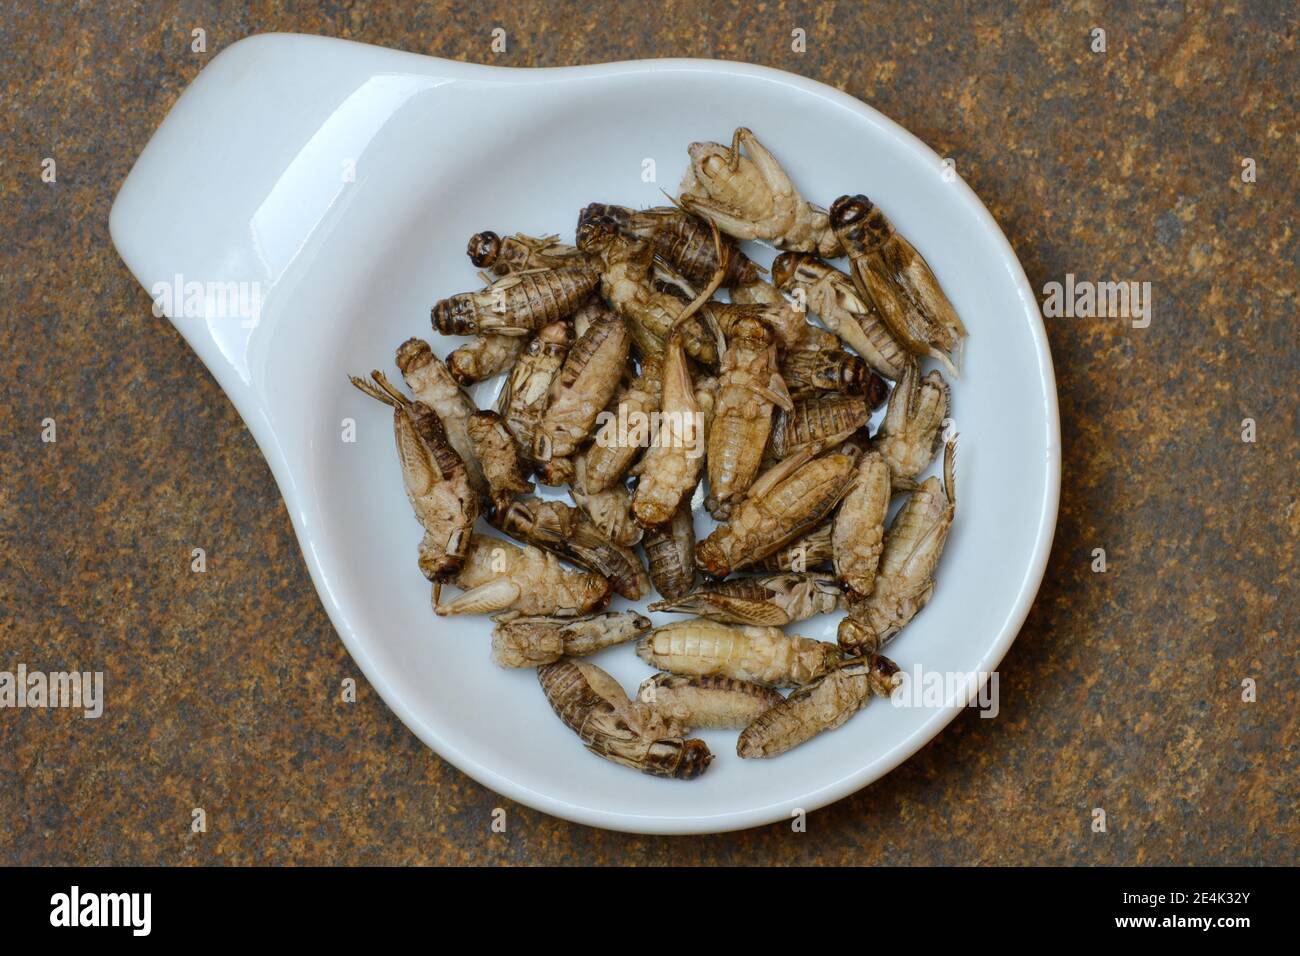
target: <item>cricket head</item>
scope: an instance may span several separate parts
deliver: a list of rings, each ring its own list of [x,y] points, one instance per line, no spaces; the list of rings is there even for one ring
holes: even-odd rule
[[[496,262],[500,254],[502,241],[500,236],[492,231],[488,230],[477,233],[470,238],[467,249],[467,253],[473,265],[478,268],[491,268]]]

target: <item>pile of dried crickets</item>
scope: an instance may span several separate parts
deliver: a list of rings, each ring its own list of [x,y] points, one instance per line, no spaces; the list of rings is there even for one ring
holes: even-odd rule
[[[879,651],[927,603],[954,510],[953,445],[945,447],[942,478],[917,479],[934,458],[949,405],[949,387],[937,370],[921,376],[917,361],[930,356],[952,372],[966,331],[925,261],[865,196],[842,196],[827,211],[803,200],[774,157],[744,128],[730,144],[696,143],[676,205],[641,211],[596,203],[581,211],[574,247],[550,237],[474,235],[467,251],[475,266],[492,271],[487,288],[438,301],[431,316],[438,333],[473,337],[442,361],[419,338],[402,343],[395,358],[413,400],[376,373],[354,385],[391,407],[406,491],[425,532],[418,557],[440,615],[494,612],[492,659],[504,667],[534,667],[552,708],[593,753],[647,773],[687,779],[702,773],[713,757],[691,728],[739,728],[738,755],[748,758],[776,755],[844,722],[875,695],[889,695],[897,667]],[[640,658],[658,669],[631,701],[613,677],[580,657],[635,638]],[[648,594],[652,581],[662,598],[648,609],[700,616],[658,627],[635,611],[603,612],[613,593],[634,601]],[[842,609],[837,645],[785,633],[782,626]],[[461,388],[502,373],[507,377],[495,410],[479,410]],[[767,280],[734,240],[760,240],[781,249]],[[697,545],[691,505],[700,501],[720,524]],[[533,476],[543,485],[568,486],[574,506],[534,495]],[[891,496],[901,490],[909,497],[886,530]],[[889,397],[878,433],[867,435],[869,417]],[[473,528],[479,516],[518,544]],[[822,260],[844,255],[851,266],[847,274]],[[444,581],[462,592],[444,603]]]

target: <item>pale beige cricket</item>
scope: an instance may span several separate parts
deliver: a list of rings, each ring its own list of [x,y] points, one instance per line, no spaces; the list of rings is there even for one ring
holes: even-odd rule
[[[489,500],[501,507],[517,494],[530,494],[535,488],[525,475],[513,436],[498,413],[491,410],[477,410],[468,420],[467,431],[475,456],[481,467],[489,488]]]
[[[704,421],[705,413],[696,392],[682,339],[674,334],[666,347],[662,376],[661,418],[651,446],[646,450],[640,463],[639,478],[633,498],[633,516],[643,528],[654,528],[667,523],[673,516],[682,500],[695,488],[704,463],[707,438]]]
[[[730,296],[732,303],[746,305],[788,306],[796,314],[800,311],[770,282],[760,277],[730,289]],[[805,330],[791,338],[791,344],[796,346],[807,332]],[[786,341],[786,336],[782,334],[782,340]]]
[[[703,773],[713,758],[706,744],[701,740],[684,738],[682,728],[639,701],[631,701],[618,683],[603,670],[586,662],[565,658],[538,668],[538,678],[546,698],[562,721],[577,734],[589,751],[613,762],[653,775],[679,779],[691,779]]]
[[[915,478],[931,464],[939,446],[943,424],[948,415],[950,399],[949,387],[938,370],[933,370],[922,379],[915,361],[909,361],[901,378],[890,397],[885,416],[872,443],[889,466],[895,490],[908,490],[915,487]]]
[[[450,442],[465,463],[474,487],[481,492],[488,492],[488,486],[468,433],[469,419],[477,409],[473,402],[457,384],[444,364],[433,352],[429,343],[417,338],[410,338],[399,347],[396,354],[396,364],[414,397],[434,409],[442,423]]]
[[[639,373],[610,409],[610,415],[597,431],[594,441],[587,450],[583,482],[585,494],[596,494],[619,485],[633,462],[650,440],[651,416],[660,409],[662,356],[643,356]]]
[[[472,527],[478,514],[478,498],[471,484],[465,462],[452,446],[435,411],[425,403],[408,399],[392,386],[381,372],[374,371],[371,383],[352,375],[349,379],[357,389],[394,409],[394,437],[406,493],[413,509],[425,532],[419,551],[419,565],[425,576],[434,581],[445,579],[460,571],[471,543]]]
[[[854,480],[833,521],[832,546],[835,573],[854,600],[861,599],[871,594],[874,587],[884,539],[884,527],[892,495],[890,467],[878,451],[871,450],[860,458]]]
[[[735,502],[744,495],[757,475],[772,426],[773,407],[792,412],[794,405],[778,370],[777,345],[769,328],[757,319],[744,318],[732,327],[722,359],[715,413],[709,429],[707,452],[709,491],[705,506],[717,520],[727,520]]]
[[[891,380],[898,380],[904,369],[908,355],[871,304],[858,293],[851,278],[833,266],[810,255],[784,252],[774,262],[772,268],[773,282],[783,291],[793,293],[802,292],[807,311],[815,315],[841,340],[866,361],[874,371]]]
[[[730,521],[715,528],[696,548],[696,560],[701,570],[720,578],[758,561],[821,523],[847,492],[855,469],[856,455],[845,452],[833,452],[802,464],[797,454],[774,466],[750,488],[748,496],[735,508]]]
[[[552,387],[558,376],[568,352],[571,332],[565,322],[555,322],[544,327],[528,344],[523,354],[515,364],[497,398],[497,408],[514,437],[522,458],[531,460],[536,434],[549,403]]]
[[[488,334],[473,336],[470,341],[456,348],[448,355],[445,363],[454,381],[462,387],[467,387],[495,376],[510,369],[529,343],[525,337]]]
[[[581,491],[581,479],[577,477],[570,487],[570,497],[588,516],[595,526],[612,542],[622,547],[631,548],[644,540],[645,531],[634,519],[631,511],[632,497],[631,492],[625,485],[619,484],[605,491],[594,494],[586,494]]]
[[[489,523],[516,540],[541,548],[606,578],[617,594],[630,600],[640,600],[650,589],[650,579],[638,556],[629,548],[614,544],[591,521],[581,509],[557,500],[545,500],[522,494],[503,506],[494,506],[488,513]]]
[[[697,589],[675,599],[662,600],[649,605],[649,610],[694,614],[724,623],[781,626],[805,620],[816,615],[844,609],[847,602],[836,577],[827,574],[787,572],[724,581]]]
[[[780,628],[750,625],[733,626],[701,618],[659,626],[639,641],[637,647],[638,656],[652,666],[680,675],[730,677],[776,687],[798,686],[809,682],[826,673],[840,656],[836,645],[785,633]]]
[[[898,667],[886,657],[876,655],[869,657],[855,657],[840,661],[826,674],[810,684],[801,687],[760,715],[742,731],[737,742],[737,754],[742,758],[766,758],[783,753],[821,733],[841,726],[874,696],[890,696]]]
[[[762,713],[784,700],[781,694],[771,687],[727,677],[690,677],[661,672],[645,680],[640,686],[637,699],[670,721],[690,730],[719,729],[741,729],[749,725]]]
[[[683,207],[713,222],[723,232],[738,239],[767,241],[781,249],[816,253],[827,258],[840,255],[839,243],[829,224],[827,211],[804,200],[777,160],[748,129],[742,127],[735,130],[730,148],[714,143],[693,143],[688,149],[690,166],[681,184],[679,201]]]
[[[492,661],[500,666],[510,668],[537,667],[566,657],[587,656],[605,648],[622,644],[637,638],[652,627],[649,619],[633,611],[610,612],[570,619],[542,616],[526,616],[507,613],[496,616],[492,637]]]
[[[831,225],[850,261],[853,283],[865,300],[871,303],[900,344],[915,355],[932,357],[940,362],[955,378],[959,373],[963,341],[968,333],[925,259],[894,227],[881,210],[864,195],[842,196],[832,204],[830,212]]]
[[[930,600],[935,586],[935,571],[953,521],[955,510],[955,442],[949,442],[945,449],[942,485],[937,477],[929,477],[916,488],[893,520],[886,535],[874,587],[868,597],[850,604],[849,613],[839,622],[838,635],[840,646],[849,653],[877,652],[903,628]]]
[[[602,576],[565,567],[554,554],[529,545],[519,547],[503,539],[476,532],[472,537],[462,567],[453,580],[464,592],[443,603],[439,585],[435,584],[432,607],[438,615],[482,614],[513,610],[523,614],[574,617],[594,612],[606,606],[610,598],[610,583]]]
[[[608,312],[591,324],[572,346],[552,391],[550,401],[534,438],[533,457],[538,463],[572,455],[592,432],[599,414],[609,403],[618,388],[626,368],[631,340],[626,321],[619,316]]]
[[[807,323],[804,340],[792,349],[800,351],[806,350],[819,351],[831,350],[840,347],[840,340],[831,332],[818,325]]]
[[[631,493],[625,484],[618,482],[601,491],[593,492],[588,490],[586,477],[588,473],[590,453],[592,446],[574,456],[574,477],[569,490],[570,496],[609,540],[623,547],[633,547],[642,540],[643,530],[634,520],[631,511]]]

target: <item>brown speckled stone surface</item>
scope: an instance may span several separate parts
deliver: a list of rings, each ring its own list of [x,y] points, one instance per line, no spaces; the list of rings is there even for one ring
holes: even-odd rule
[[[1288,4],[1004,3],[626,4],[600,12],[585,4],[191,3],[65,8],[21,2],[0,14],[0,304],[4,333],[0,362],[0,668],[105,670],[110,704],[100,721],[62,711],[0,710],[0,863],[248,864],[255,863],[1296,863],[1300,844],[1295,562],[1300,513],[1297,501],[1297,69],[1295,8]],[[176,98],[215,52],[250,33],[280,30],[336,35],[459,59],[536,67],[653,56],[719,57],[763,63],[832,83],[882,110],[955,162],[1007,233],[1036,289],[1071,272],[1083,278],[1151,281],[1156,315],[1143,331],[1114,320],[1049,320],[1063,416],[1064,476],[1059,526],[1046,580],[1025,628],[1001,668],[1001,717],[987,722],[969,711],[887,779],[811,817],[804,835],[782,825],[706,838],[645,838],[584,829],[509,803],[446,765],[404,728],[360,677],[319,606],[269,470],[231,405],[116,257],[106,229],[110,202],[136,155]],[[358,677],[360,702],[338,704],[339,681]],[[489,54],[490,30],[507,29],[508,53]],[[208,573],[190,573],[192,547],[207,548]],[[208,833],[189,832],[194,806],[207,809]],[[207,30],[207,54],[190,52],[191,28]],[[508,809],[508,833],[490,831],[495,806]],[[1091,28],[1106,29],[1107,52],[1089,50]],[[1092,833],[1092,807],[1107,810],[1108,832]],[[57,183],[41,182],[42,158],[57,160]],[[793,28],[807,31],[807,53],[790,52]],[[1240,181],[1242,158],[1256,160],[1257,182]],[[40,441],[44,418],[57,420],[57,443]],[[1107,573],[1089,570],[1097,547],[1107,550]],[[1258,702],[1241,701],[1245,677],[1257,681]],[[1242,443],[1245,417],[1257,421],[1258,441]]]

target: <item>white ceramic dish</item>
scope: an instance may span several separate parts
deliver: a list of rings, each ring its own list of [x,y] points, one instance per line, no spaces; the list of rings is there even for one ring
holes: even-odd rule
[[[970,330],[963,378],[954,386],[954,416],[960,434],[957,519],[942,562],[935,598],[888,651],[902,667],[974,673],[994,670],[1021,627],[1045,569],[1057,512],[1060,467],[1058,410],[1051,360],[1035,298],[1011,248],[981,203],[961,181],[945,182],[938,156],[886,118],[833,88],[768,68],[716,61],[658,60],[557,69],[517,70],[464,64],[324,38],[268,34],[241,41],[218,55],[182,96],[132,169],[111,212],[111,236],[141,284],[248,281],[249,310],[223,309],[217,299],[164,309],[242,414],[271,465],[323,603],[353,658],[389,706],[427,745],[489,788],[549,813],[594,826],[650,833],[712,832],[762,824],[825,805],[878,778],[919,749],[956,715],[959,707],[899,708],[877,701],[847,725],[773,761],[742,761],[734,755],[734,734],[705,734],[718,759],[703,778],[688,783],[653,779],[598,760],[551,715],[531,672],[502,671],[489,663],[486,619],[435,619],[414,560],[420,532],[401,491],[388,412],[348,387],[345,373],[392,367],[393,348],[410,335],[429,336],[430,303],[477,284],[463,251],[469,235],[479,230],[571,233],[579,208],[595,200],[645,206],[662,203],[661,186],[674,193],[692,140],[726,140],[736,125],[751,126],[815,202],[860,190],[871,196],[927,257]],[[630,689],[650,671],[626,647],[596,658]],[[834,621],[819,617],[796,630],[833,639]],[[357,421],[356,442],[342,441],[342,420]],[[645,159],[656,161],[657,182],[642,181]],[[253,293],[261,295],[260,315],[252,322]]]

